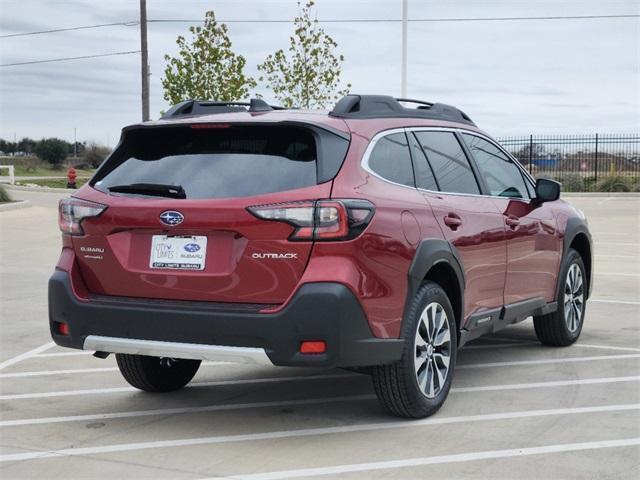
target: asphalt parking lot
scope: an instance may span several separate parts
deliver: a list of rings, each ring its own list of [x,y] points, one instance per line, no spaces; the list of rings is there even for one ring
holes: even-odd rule
[[[579,344],[557,350],[537,343],[531,319],[468,345],[460,352],[452,393],[442,410],[429,420],[407,421],[386,416],[378,406],[368,376],[337,370],[328,371],[209,363],[202,366],[191,386],[179,392],[156,395],[135,391],[119,376],[113,356],[101,361],[86,353],[61,349],[50,343],[47,320],[46,284],[60,251],[56,206],[58,194],[12,191],[14,197],[31,199],[32,208],[0,212],[0,477],[4,479],[35,478],[86,478],[173,479],[388,478],[623,479],[640,477],[640,197],[570,197],[570,201],[587,213],[595,240],[595,285]]]

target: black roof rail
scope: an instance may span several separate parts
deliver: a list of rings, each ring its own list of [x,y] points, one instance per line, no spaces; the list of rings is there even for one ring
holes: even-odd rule
[[[393,97],[382,95],[362,95],[348,94],[338,101],[329,115],[334,117],[356,119],[387,118],[424,118],[463,123],[476,126],[474,122],[462,111],[452,106],[440,103],[435,103],[419,100]],[[399,102],[417,104],[417,108],[406,108]]]
[[[247,102],[240,102],[232,101],[228,102],[216,101],[189,100],[181,102],[173,106],[166,112],[162,116],[163,119],[172,118],[189,115],[197,115],[216,114],[234,112],[244,112],[257,113],[283,109],[283,107],[269,105],[263,99],[254,98]]]

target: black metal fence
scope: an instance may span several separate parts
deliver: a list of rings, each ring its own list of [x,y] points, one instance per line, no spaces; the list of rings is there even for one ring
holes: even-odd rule
[[[542,136],[535,135],[497,138],[497,140],[521,162],[531,173],[534,177],[543,177],[556,179],[562,183],[564,191],[640,191],[640,134],[594,134],[592,135],[564,135]]]

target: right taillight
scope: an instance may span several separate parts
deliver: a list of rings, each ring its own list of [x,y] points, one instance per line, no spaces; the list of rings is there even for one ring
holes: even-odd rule
[[[84,235],[81,224],[83,219],[100,215],[107,207],[104,205],[84,200],[73,198],[66,198],[59,201],[59,227],[62,233],[72,235]]]
[[[256,206],[247,208],[253,215],[261,219],[288,223],[296,228],[288,239],[294,241],[329,241],[348,240],[357,237],[366,227],[373,216],[375,209],[373,204],[365,200],[339,199],[341,200],[325,200]]]

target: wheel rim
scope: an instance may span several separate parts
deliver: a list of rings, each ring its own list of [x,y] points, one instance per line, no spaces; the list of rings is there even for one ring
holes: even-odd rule
[[[438,302],[432,302],[422,311],[415,334],[414,347],[415,357],[414,361],[417,383],[422,393],[428,398],[435,398],[444,387],[448,374],[451,355],[451,335],[449,322],[444,308]]]
[[[564,292],[564,318],[569,332],[573,333],[577,331],[580,325],[584,308],[584,285],[582,272],[578,265],[574,263],[570,267],[567,273]]]

